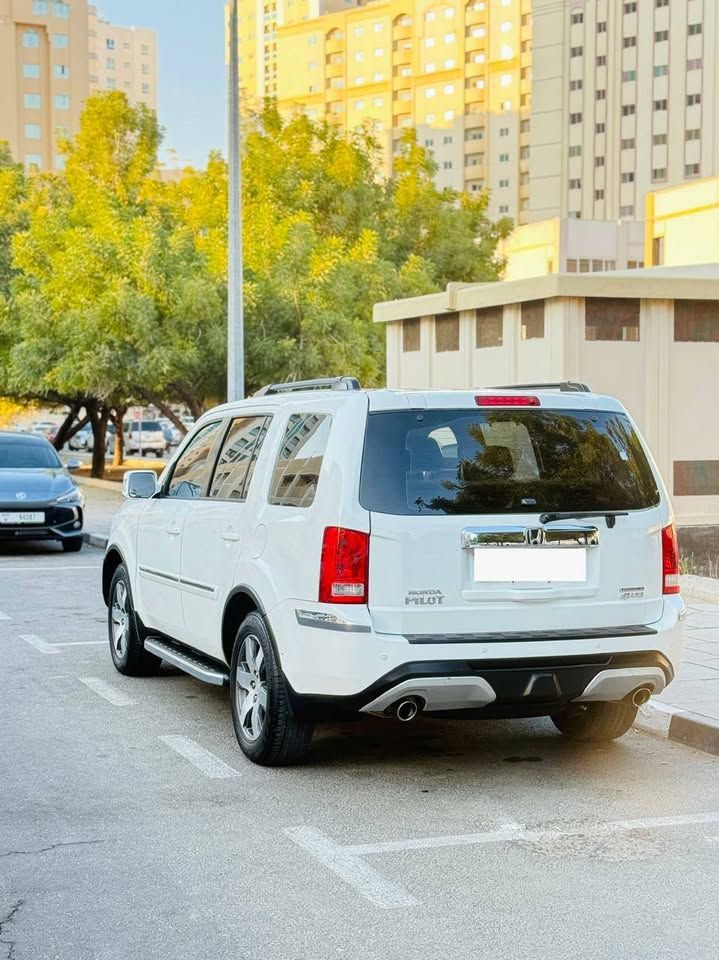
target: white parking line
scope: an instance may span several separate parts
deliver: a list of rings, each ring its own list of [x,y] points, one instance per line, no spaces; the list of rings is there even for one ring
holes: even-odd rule
[[[7,614],[3,613],[5,612],[0,611],[0,621],[7,621],[11,620],[11,617]]]
[[[216,779],[235,777],[239,776],[238,771],[228,765],[218,757],[189,738],[181,736],[169,735],[158,737],[164,743],[186,759],[209,778]]]
[[[109,702],[116,706],[129,706],[135,702],[124,695],[99,678],[93,677],[78,678],[82,683]]]
[[[426,849],[435,849],[484,844],[555,840],[572,837],[586,837],[588,841],[595,837],[673,827],[719,823],[719,812],[620,820],[554,829],[536,829],[516,823],[506,823],[493,830],[478,833],[418,838],[349,845],[335,844],[333,840],[312,827],[300,827],[285,829],[286,835],[373,903],[382,908],[402,907],[415,905],[419,902],[400,887],[393,884],[364,862],[363,858],[370,855]],[[719,841],[719,837],[708,837],[707,842],[713,844]]]
[[[106,646],[108,642],[107,640],[100,640],[96,641],[61,641],[54,644],[52,646],[61,647],[86,646],[100,645]]]
[[[34,635],[20,635],[19,639],[27,643],[43,654],[57,654],[59,651],[55,649],[55,645],[50,644],[38,636]]]
[[[0,564],[0,573],[30,572],[32,573],[41,572],[73,573],[79,570],[101,570],[101,565],[81,565],[61,567],[51,566],[42,567],[38,566],[24,567],[11,567]]]
[[[389,881],[360,858],[349,853],[349,849],[336,844],[326,835],[311,827],[298,827],[285,830],[286,835],[320,862],[331,870],[376,906],[386,909],[416,906],[418,902],[411,894]]]

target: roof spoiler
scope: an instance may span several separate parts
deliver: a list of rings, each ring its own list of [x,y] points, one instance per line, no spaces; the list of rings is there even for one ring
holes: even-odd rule
[[[254,395],[256,397],[276,394],[320,390],[355,391],[362,389],[359,381],[353,377],[336,377],[332,378],[324,378],[269,384],[259,389]]]
[[[563,392],[575,392],[588,393],[592,392],[589,386],[585,383],[572,381],[562,381],[560,382],[555,382],[515,384],[489,387],[482,389],[503,390],[526,389],[554,389]]]

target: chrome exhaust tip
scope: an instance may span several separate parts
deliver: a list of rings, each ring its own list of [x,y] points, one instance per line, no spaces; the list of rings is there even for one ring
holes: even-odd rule
[[[633,692],[632,698],[632,702],[635,706],[639,707],[645,704],[650,700],[652,693],[651,689],[646,687],[642,687]]]
[[[394,709],[395,717],[402,722],[408,722],[414,719],[417,715],[419,711],[419,706],[417,700],[413,699],[405,699],[398,702]]]

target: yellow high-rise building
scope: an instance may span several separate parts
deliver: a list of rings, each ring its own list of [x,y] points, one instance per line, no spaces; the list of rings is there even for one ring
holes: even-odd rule
[[[275,80],[268,94],[276,96],[282,112],[301,110],[314,119],[327,117],[349,130],[368,124],[383,147],[386,172],[390,172],[405,128],[415,128],[419,143],[432,151],[438,167],[437,184],[472,193],[490,189],[490,216],[508,215],[524,223],[529,193],[529,148],[531,97],[531,0],[386,0],[277,26],[272,40],[276,55]]]

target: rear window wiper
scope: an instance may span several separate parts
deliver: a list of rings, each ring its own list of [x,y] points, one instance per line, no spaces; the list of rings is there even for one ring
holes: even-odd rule
[[[604,517],[608,528],[614,528],[616,521],[616,517],[629,515],[627,511],[587,511],[567,512],[557,511],[555,512],[547,512],[540,514],[539,519],[540,523],[545,524],[553,521],[565,519],[578,519],[596,517]]]

